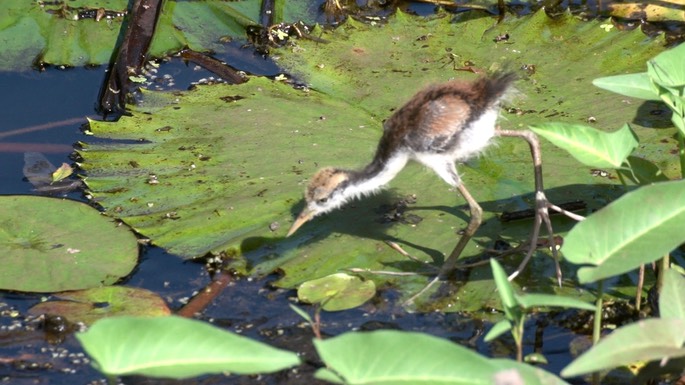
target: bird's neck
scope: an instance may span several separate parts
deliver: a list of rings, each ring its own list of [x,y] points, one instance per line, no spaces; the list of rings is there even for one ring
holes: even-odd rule
[[[373,161],[363,169],[359,171],[351,171],[349,175],[349,184],[345,193],[355,198],[371,195],[379,191],[397,175],[404,167],[409,159],[409,154],[402,152],[394,154],[386,159],[382,159],[376,156]]]

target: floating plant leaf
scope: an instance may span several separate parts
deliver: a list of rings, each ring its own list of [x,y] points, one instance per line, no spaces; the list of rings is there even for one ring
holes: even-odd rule
[[[69,164],[65,163],[63,163],[60,167],[55,170],[51,175],[51,179],[53,183],[61,181],[70,176],[73,172],[73,170]]]
[[[363,280],[357,276],[341,273],[336,273],[328,276],[305,282],[298,289],[298,298],[302,301],[313,304],[320,304],[323,309],[329,311],[336,311],[348,309],[359,306],[364,303],[375,295],[376,289],[373,280]]]
[[[48,185],[52,182],[52,173],[57,169],[43,154],[36,152],[28,152],[24,154],[24,162],[23,173],[27,180],[36,188]]]
[[[82,289],[112,284],[131,272],[137,263],[138,247],[135,235],[126,226],[122,226],[87,204],[68,200],[31,196],[0,196],[0,262],[3,267],[0,271],[0,289],[34,292],[51,292]]]
[[[36,63],[71,66],[106,64],[110,59],[126,17],[127,7],[131,2],[127,0],[75,0],[67,2],[0,1],[0,41],[3,47],[3,54],[0,58],[0,70],[26,70]],[[222,41],[226,37],[244,39],[246,26],[257,24],[261,2],[257,0],[230,2],[218,0],[196,1],[165,1],[149,53],[150,57],[159,57],[186,48],[202,51],[225,52],[228,48]],[[291,1],[280,15],[288,22],[298,21],[313,22],[313,10],[309,1]]]
[[[609,3],[603,13],[612,16],[624,19],[628,19],[644,21],[685,21],[685,11],[683,8],[685,4],[684,0],[672,0],[661,2],[642,2],[638,1]]]
[[[443,13],[428,19],[399,13],[382,25],[368,25],[349,20],[334,31],[314,31],[329,44],[306,40],[275,52],[279,65],[310,88],[296,91],[287,84],[256,77],[243,85],[202,87],[190,92],[169,94],[147,92],[142,105],[130,107],[133,115],[116,122],[90,122],[94,136],[124,141],[115,143],[88,143],[81,152],[87,183],[95,201],[170,252],[189,258],[219,251],[234,259],[233,267],[244,273],[263,275],[278,269],[284,273],[276,285],[293,288],[305,282],[351,268],[368,269],[363,278],[399,287],[406,296],[419,291],[427,281],[426,275],[394,276],[372,273],[378,270],[409,272],[426,268],[389,248],[383,241],[394,241],[419,260],[438,266],[457,241],[455,233],[469,218],[462,199],[436,176],[412,163],[390,184],[391,189],[309,222],[292,238],[283,238],[293,216],[302,209],[302,191],[307,180],[320,166],[360,167],[370,160],[382,128],[382,120],[424,85],[453,78],[472,79],[477,76],[461,71],[468,60],[481,69],[510,67],[521,77],[516,86],[527,97],[508,101],[500,124],[505,128],[522,128],[551,119],[574,122],[593,116],[606,128],[619,127],[636,108],[592,87],[590,81],[598,76],[631,70],[662,50],[659,41],[650,41],[639,32],[602,31],[598,22],[583,22],[567,15],[551,22],[542,11],[524,18],[510,18],[493,28],[493,19],[481,13],[471,12],[453,17]],[[469,163],[475,168],[459,167],[464,180],[484,210],[485,223],[462,256],[480,255],[498,237],[517,244],[528,238],[533,222],[501,223],[494,217],[499,213],[529,208],[534,204],[532,166],[526,142],[503,138],[480,158]],[[608,186],[568,156],[543,143],[544,170],[548,195],[554,202],[582,199],[593,209],[613,200],[622,190]],[[468,279],[455,284],[454,296],[417,300],[418,305],[444,309],[477,310],[485,306],[497,306],[498,300],[488,267],[465,268]],[[641,151],[654,151],[665,173],[676,163],[652,131],[634,125],[638,135],[645,135]],[[552,258],[539,258],[531,264],[531,290],[548,285],[554,274]],[[492,39],[507,30],[512,38],[506,44],[494,43]],[[573,224],[565,220],[554,224],[561,234]]]
[[[38,192],[46,194],[54,194],[63,193],[80,188],[82,184],[80,180],[74,179],[66,180],[65,178],[71,175],[73,171],[69,165],[65,163],[61,166],[59,170],[42,154],[37,152],[28,152],[24,154],[24,161],[23,174]]]
[[[152,292],[144,289],[119,286],[112,286],[108,287],[100,287],[83,290],[58,293],[55,294],[56,300],[42,302],[29,309],[29,313],[34,315],[47,314],[63,316],[71,322],[81,322],[89,326],[99,319],[114,316],[158,316],[169,315],[170,311],[164,299]]]

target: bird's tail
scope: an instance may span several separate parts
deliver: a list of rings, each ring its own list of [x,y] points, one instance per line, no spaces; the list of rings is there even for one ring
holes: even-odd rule
[[[473,83],[473,87],[479,95],[483,95],[482,100],[484,104],[484,107],[493,105],[499,102],[503,99],[515,93],[515,90],[513,86],[514,81],[517,80],[517,75],[512,72],[499,72],[489,76],[484,76],[478,79]]]

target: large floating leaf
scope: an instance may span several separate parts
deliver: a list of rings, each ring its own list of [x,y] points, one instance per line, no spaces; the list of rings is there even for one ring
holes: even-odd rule
[[[619,127],[635,108],[593,88],[589,80],[606,73],[631,70],[661,50],[659,42],[648,40],[638,31],[623,33],[601,29],[599,22],[583,23],[569,16],[551,22],[542,12],[522,19],[513,18],[492,29],[494,19],[477,13],[451,20],[448,14],[429,19],[397,14],[387,25],[373,26],[350,21],[333,31],[314,31],[330,44],[306,40],[276,53],[280,64],[311,87],[310,91],[294,90],[287,85],[256,78],[238,86],[203,87],[191,92],[170,94],[148,93],[144,105],[132,108],[133,115],[114,123],[92,122],[91,129],[96,136],[129,141],[118,144],[88,144],[82,152],[88,185],[96,201],[159,245],[187,258],[222,251],[235,258],[235,269],[260,275],[279,269],[285,274],[277,284],[289,287],[348,268],[410,271],[422,268],[389,248],[381,241],[394,240],[416,257],[439,265],[458,239],[454,233],[469,219],[461,198],[433,174],[412,164],[391,182],[391,191],[355,203],[305,225],[292,239],[282,239],[293,216],[302,208],[302,191],[308,177],[321,166],[360,167],[370,160],[381,130],[381,121],[423,85],[456,77],[472,79],[476,76],[457,70],[467,59],[484,68],[510,65],[522,78],[516,85],[527,97],[514,99],[507,106],[514,114],[504,114],[502,125],[506,128],[522,127],[551,119],[577,122],[593,115],[604,127]],[[460,168],[464,181],[485,209],[485,223],[463,256],[477,255],[499,237],[517,242],[527,239],[532,222],[501,224],[494,216],[500,212],[531,207],[533,186],[532,167],[526,142],[502,138],[484,157],[471,163],[476,169]],[[583,198],[593,208],[613,199],[620,190],[594,185],[600,181],[566,155],[546,146],[543,150],[547,194],[556,202]],[[468,270],[468,284],[459,283],[444,301],[430,301],[431,306],[473,310],[498,304],[488,266]],[[653,132],[636,125],[646,151],[655,154],[665,172],[674,169],[673,160]],[[407,295],[420,290],[426,282],[425,276],[395,277],[370,273],[366,278],[400,287]],[[532,262],[534,285],[546,286],[555,268],[548,257]],[[510,43],[496,45],[491,38],[505,31],[511,34]],[[562,232],[572,224],[566,220],[556,225]],[[519,70],[523,64],[536,66],[534,71]],[[645,114],[643,122],[654,118]]]
[[[59,293],[55,294],[56,300],[41,302],[29,309],[30,314],[38,315],[43,314],[59,315],[65,317],[71,322],[81,322],[89,326],[99,319],[107,317],[128,315],[129,316],[156,316],[169,315],[170,311],[165,302],[159,295],[144,289],[119,286],[107,286],[78,291]]]
[[[77,338],[94,361],[101,372],[112,376],[137,374],[153,377],[176,378],[186,378],[204,374],[231,372],[239,374],[254,374],[278,371],[299,364],[299,359],[296,354],[278,349],[223,330],[203,322],[173,316],[163,317],[126,317],[107,318],[96,322],[87,332],[77,334]]]
[[[333,136],[347,120],[370,125],[374,122],[361,111],[350,110],[344,117],[339,114],[347,105],[314,92],[309,93],[294,90],[291,86],[262,78],[256,78],[241,86],[202,87],[199,91],[182,96],[154,93],[160,104],[163,98],[168,104],[145,116],[140,109],[134,110],[134,117],[123,117],[118,124],[91,121],[90,128],[97,136],[118,139],[142,139],[145,143],[87,145],[82,153],[87,160],[82,166],[88,173],[87,183],[95,200],[109,208],[111,213],[123,218],[138,231],[153,238],[153,242],[185,257],[194,257],[213,251],[247,252],[273,238],[271,229],[277,230],[276,222],[285,223],[290,219],[301,194],[303,175],[301,160],[314,146],[329,147],[337,144],[350,145],[359,137],[369,137],[374,133],[363,130],[353,130]],[[281,228],[275,234],[283,237],[285,229]]]
[[[137,263],[138,247],[135,235],[128,228],[117,223],[86,204],[68,200],[31,196],[1,196],[0,201],[0,265],[0,289],[36,292],[51,292],[82,289],[111,284],[130,273]]]
[[[3,54],[0,58],[0,70],[27,70],[33,63],[40,62],[48,64],[74,66],[108,63],[119,36],[129,0],[75,0],[66,2],[0,1],[0,43],[3,48]],[[158,57],[187,47],[200,51],[224,52],[227,47],[220,42],[224,36],[241,39],[245,37],[245,26],[257,24],[261,2],[257,0],[230,2],[219,0],[201,1],[165,1],[149,54]],[[287,21],[312,20],[311,4],[307,1],[288,2],[284,17]],[[104,10],[104,16],[99,21],[95,21],[96,15]]]
[[[358,277],[343,273],[338,273],[303,283],[298,289],[298,299],[304,302],[314,304],[319,304],[324,310],[331,311],[345,310],[359,306],[369,300],[375,295],[376,289],[373,281],[369,280],[363,280]]]
[[[617,2],[607,3],[607,8],[604,13],[617,17],[625,19],[657,21],[685,21],[685,1],[681,0],[671,0],[660,2],[644,2],[640,1],[621,3]]]
[[[685,181],[681,180],[645,186],[627,194],[594,214],[574,227],[565,239],[564,252],[567,259],[572,263],[591,266],[580,267],[578,277],[581,282],[592,282],[635,269],[640,265],[657,260],[674,249],[685,241],[685,236],[681,225],[685,219]]]

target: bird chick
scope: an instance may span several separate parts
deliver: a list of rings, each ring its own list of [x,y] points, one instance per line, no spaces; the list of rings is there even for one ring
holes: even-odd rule
[[[409,160],[415,160],[430,168],[447,183],[458,188],[471,207],[472,216],[481,212],[480,208],[463,187],[455,166],[456,161],[465,161],[476,156],[486,148],[495,133],[500,102],[511,88],[515,75],[511,73],[501,73],[488,77],[482,77],[472,82],[452,81],[429,87],[419,92],[387,120],[373,160],[361,170],[347,170],[335,168],[325,168],[318,171],[311,180],[305,191],[306,206],[296,219],[287,234],[291,235],[305,223],[318,215],[329,212],[342,206],[351,200],[372,194],[380,190],[400,172]],[[477,223],[472,224],[477,228],[481,220],[477,217]]]

